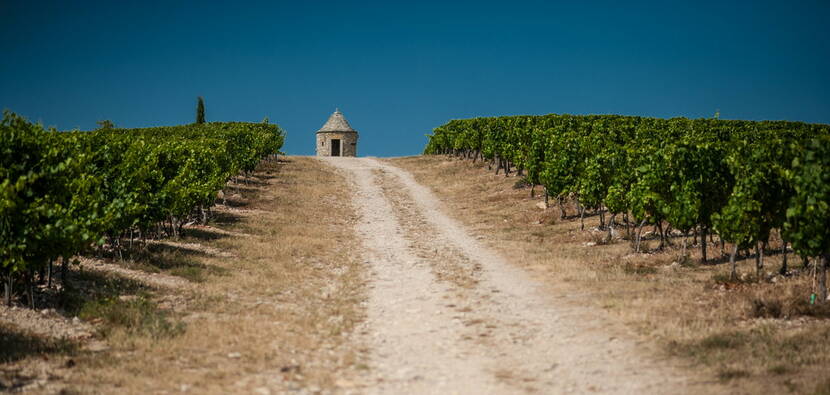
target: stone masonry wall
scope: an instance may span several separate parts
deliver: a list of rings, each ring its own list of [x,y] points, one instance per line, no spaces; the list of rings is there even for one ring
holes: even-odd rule
[[[316,136],[316,150],[317,156],[331,156],[331,139],[340,139],[341,143],[341,156],[348,156],[352,157],[356,156],[356,145],[358,137],[358,133],[348,132],[319,132]]]

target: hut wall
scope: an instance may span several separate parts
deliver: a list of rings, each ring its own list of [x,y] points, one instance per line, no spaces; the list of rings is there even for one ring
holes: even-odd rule
[[[356,156],[356,145],[358,137],[357,133],[351,132],[319,132],[317,136],[316,150],[317,156],[331,156],[331,139],[339,139],[341,146],[341,156],[348,156],[352,157]]]

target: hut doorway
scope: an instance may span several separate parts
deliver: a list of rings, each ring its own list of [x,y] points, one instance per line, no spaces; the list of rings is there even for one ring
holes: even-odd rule
[[[340,141],[341,143],[340,139],[332,139],[331,142],[331,156],[340,156],[341,154]]]

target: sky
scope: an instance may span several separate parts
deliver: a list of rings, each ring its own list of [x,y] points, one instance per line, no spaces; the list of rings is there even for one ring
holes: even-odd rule
[[[420,154],[432,129],[452,119],[504,115],[561,113],[580,114],[616,114],[662,117],[712,117],[718,109],[723,119],[782,120],[830,123],[830,3],[826,1],[657,1],[653,2],[619,1],[344,1],[234,2],[120,1],[0,1],[0,107],[61,130],[96,128],[96,121],[107,119],[124,128],[193,123],[197,96],[205,97],[207,121],[261,121],[265,116],[288,132],[284,152],[301,155],[314,154],[315,133],[337,107],[359,133],[359,156],[395,156]]]

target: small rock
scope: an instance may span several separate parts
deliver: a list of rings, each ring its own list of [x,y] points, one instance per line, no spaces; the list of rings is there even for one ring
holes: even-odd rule
[[[547,203],[546,203],[543,201],[536,203],[536,207],[543,210],[546,210],[548,207]]]
[[[72,323],[78,325],[76,324],[80,324],[81,321],[76,315],[74,318],[73,316]]]
[[[350,388],[354,386],[354,383],[348,380],[342,379],[338,379],[335,383],[336,386],[342,388]]]
[[[257,388],[253,391],[257,394],[264,395],[270,395],[271,393],[271,392],[268,388],[264,387],[260,387],[258,388]]]
[[[191,386],[187,384],[181,384],[180,387],[180,392],[188,392]]]
[[[92,341],[84,348],[88,351],[94,352],[98,352],[105,351],[109,349],[108,345],[104,342],[100,341]]]
[[[227,354],[227,357],[232,359],[236,359],[241,358],[241,353],[237,352],[234,352]]]

